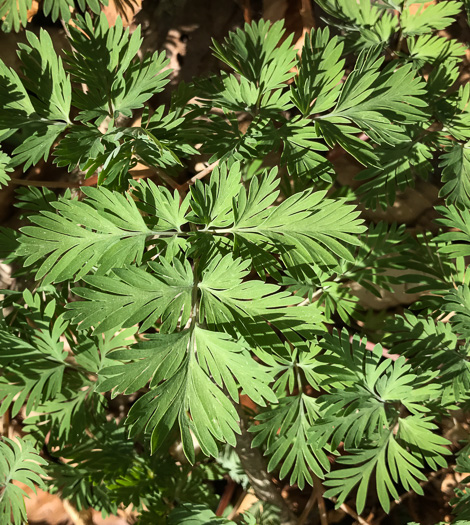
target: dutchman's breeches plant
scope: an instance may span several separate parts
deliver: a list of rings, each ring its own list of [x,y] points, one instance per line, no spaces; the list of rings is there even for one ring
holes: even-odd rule
[[[93,507],[108,515],[132,504],[142,524],[230,523],[214,514],[218,500],[206,481],[227,473],[261,497],[254,465],[264,457],[273,522],[246,512],[243,523],[296,523],[294,513],[276,491],[273,476],[305,491],[312,484],[338,507],[345,504],[360,515],[380,506],[389,513],[391,502],[410,490],[420,494],[431,472],[451,466],[459,472],[470,472],[469,445],[444,438],[441,422],[456,410],[467,410],[470,397],[470,293],[467,265],[470,249],[470,85],[459,83],[459,67],[467,47],[440,32],[465,12],[461,1],[441,1],[411,9],[409,0],[315,0],[325,13],[327,26],[310,30],[299,53],[280,22],[256,21],[212,44],[223,69],[219,73],[178,85],[167,106],[150,105],[150,98],[166,87],[170,73],[164,53],[140,56],[141,33],[124,28],[120,18],[111,28],[98,2],[81,2],[96,13],[75,17],[67,30],[70,47],[58,56],[46,31],[25,33],[27,42],[19,45],[20,71],[0,63],[0,184],[5,186],[45,158],[95,184],[60,192],[32,187],[17,192],[16,202],[25,221],[19,230],[0,228],[0,256],[16,269],[20,287],[3,291],[0,324],[0,414],[22,421],[22,437],[0,440],[0,524],[21,524],[26,518],[22,489],[14,480],[58,492],[79,509]],[[432,175],[441,188],[432,231],[372,220],[370,212],[391,207],[406,188]],[[420,300],[374,324],[355,292],[358,287],[380,297],[402,284]],[[331,150],[347,154],[359,167],[354,188],[338,183]],[[461,524],[470,523],[469,494],[460,487],[451,503]],[[0,14],[16,30],[25,18],[6,2],[0,0]],[[150,178],[133,178],[136,164],[147,166]],[[208,164],[200,173],[189,170],[195,157]],[[117,414],[116,399],[126,408]]]

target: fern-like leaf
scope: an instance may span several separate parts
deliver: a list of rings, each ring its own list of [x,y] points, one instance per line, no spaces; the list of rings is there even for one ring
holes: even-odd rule
[[[41,457],[29,441],[18,438],[14,440],[4,437],[0,444],[0,519],[4,524],[20,525],[26,521],[27,517],[23,497],[27,495],[26,491],[19,486],[14,484],[13,481],[23,483],[29,488],[35,491],[35,485],[43,487],[44,483],[40,476],[47,475],[42,467],[48,463]]]

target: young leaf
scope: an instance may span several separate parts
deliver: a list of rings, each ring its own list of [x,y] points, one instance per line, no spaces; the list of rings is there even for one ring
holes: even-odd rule
[[[291,45],[292,35],[286,38],[282,43],[278,45],[285,31],[282,26],[282,21],[272,23],[261,19],[258,23],[245,24],[244,30],[239,29],[235,32],[231,32],[222,45],[213,40],[214,55],[235,70],[239,74],[256,85],[260,96],[269,91],[283,87],[284,83],[294,75],[292,69],[295,63],[295,51]]]
[[[72,52],[68,54],[67,61],[74,81],[86,84],[88,88],[86,92],[74,91],[73,97],[75,106],[82,110],[79,118],[85,122],[96,119],[98,124],[107,116],[115,118],[121,114],[130,117],[133,109],[138,109],[154,94],[162,90],[168,81],[169,70],[161,71],[168,63],[163,53],[145,57],[141,62],[136,56],[141,44],[140,27],[130,36],[128,28],[124,30],[122,20],[119,16],[115,25],[111,27],[103,13],[93,21],[87,12],[84,18],[78,17],[74,25],[70,25]]]

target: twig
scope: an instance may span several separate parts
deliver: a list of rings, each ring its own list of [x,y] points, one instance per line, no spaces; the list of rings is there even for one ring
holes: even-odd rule
[[[312,303],[318,298],[321,296],[324,291],[323,288],[319,288],[321,289],[316,290],[313,295],[309,298],[304,299],[304,301],[303,301],[296,306],[305,306]]]
[[[222,516],[225,510],[230,502],[237,484],[230,478],[226,486],[223,494],[219,502],[216,512],[216,516]]]
[[[323,496],[324,489],[321,480],[313,473],[313,487],[311,495],[296,525],[303,525],[306,521],[312,509],[316,500],[318,506],[321,525],[328,525],[328,520],[327,515],[326,508]]]
[[[252,438],[248,431],[246,418],[243,409],[240,405],[234,405],[240,417],[240,427],[241,433],[236,437],[237,441],[235,449],[240,461],[241,465],[249,479],[254,492],[258,499],[265,501],[274,505],[281,509],[281,521],[283,525],[297,525],[297,520],[289,508],[280,491],[273,481],[271,476],[267,473],[267,466],[264,458],[259,448],[252,448]]]
[[[311,0],[302,0],[301,3],[300,15],[301,15],[304,32],[316,27],[315,19],[312,8],[311,4]]]
[[[359,516],[354,510],[350,508],[347,504],[343,503],[344,504],[341,504],[339,508],[356,520],[360,525],[370,525],[370,523],[364,519]]]
[[[4,414],[3,417],[2,426],[3,424],[2,432],[3,436],[7,437],[11,437],[10,434],[10,408],[8,408]]]
[[[79,511],[71,504],[67,499],[62,500],[64,508],[74,525],[96,525],[93,519],[92,514],[90,509]]]
[[[243,491],[236,502],[232,510],[227,517],[228,520],[233,520],[234,517],[238,514],[238,510],[240,507],[247,494],[247,490],[243,490]]]
[[[212,172],[219,163],[219,159],[206,168],[195,175],[188,181],[185,183],[180,187],[182,191],[184,191],[188,190],[190,186],[194,184],[197,180],[199,180],[203,178]]]
[[[316,495],[317,502],[318,506],[321,525],[328,525],[328,521],[325,503],[323,496],[324,490],[321,480],[313,473],[313,478],[314,484],[313,488]]]
[[[315,490],[316,489],[313,489],[311,494],[299,519],[297,522],[297,525],[303,525],[306,521],[313,507],[316,500],[317,500],[317,496]],[[324,525],[323,520],[322,521],[322,525]]]
[[[252,18],[250,0],[242,0],[243,11],[244,21],[249,24],[252,22]]]

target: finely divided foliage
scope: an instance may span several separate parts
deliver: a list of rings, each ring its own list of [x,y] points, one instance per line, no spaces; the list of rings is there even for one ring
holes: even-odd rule
[[[69,25],[70,48],[58,56],[47,33],[28,33],[19,51],[19,72],[0,62],[0,188],[44,158],[97,183],[60,196],[44,188],[18,192],[18,205],[29,222],[19,232],[0,229],[0,256],[18,265],[20,276],[36,280],[35,292],[4,290],[0,320],[0,414],[22,415],[26,440],[0,442],[0,516],[18,525],[25,518],[22,490],[11,481],[40,484],[46,472],[48,491],[60,491],[80,509],[92,506],[109,514],[130,503],[141,513],[140,524],[164,522],[171,509],[167,502],[183,502],[169,516],[169,523],[229,523],[213,514],[214,496],[202,480],[219,476],[223,447],[235,447],[240,433],[241,395],[249,397],[257,409],[247,416],[251,443],[268,457],[268,469],[301,489],[320,480],[337,507],[348,501],[361,514],[373,492],[385,511],[409,489],[421,494],[428,471],[446,467],[453,444],[441,435],[438,424],[451,410],[467,407],[469,399],[470,287],[465,263],[470,253],[470,87],[454,88],[465,46],[436,32],[449,26],[464,6],[453,0],[411,7],[411,0],[315,0],[325,14],[327,27],[310,31],[298,56],[281,22],[258,21],[228,34],[223,42],[213,42],[213,53],[224,65],[224,72],[179,86],[168,106],[151,107],[150,98],[164,89],[170,73],[163,53],[140,56],[140,28],[131,34],[119,18],[113,28],[99,11],[101,2],[78,0],[83,13]],[[357,206],[386,209],[409,186],[440,173],[442,206],[436,207],[438,234],[409,233],[404,225],[366,222]],[[361,287],[378,297],[399,283],[425,295],[401,315],[389,316],[378,330],[355,293]],[[361,165],[355,191],[340,186],[333,162],[337,151],[347,152]],[[24,25],[31,2],[0,1],[5,28]],[[196,154],[218,165],[190,183],[184,182],[185,168]],[[132,396],[132,405],[117,425],[107,419],[107,409],[115,396]],[[46,14],[68,20],[70,0],[43,3]],[[464,521],[469,516],[467,493],[457,490],[454,509]],[[156,176],[134,180],[132,170],[139,162]],[[175,460],[167,451],[178,441],[186,460]],[[468,473],[468,455],[464,448],[458,457],[458,469]],[[240,114],[248,121],[247,129],[239,125]],[[259,522],[247,513],[245,523]]]

